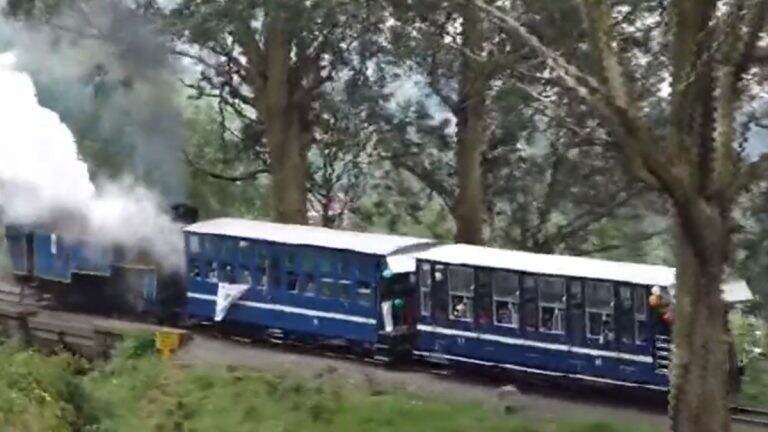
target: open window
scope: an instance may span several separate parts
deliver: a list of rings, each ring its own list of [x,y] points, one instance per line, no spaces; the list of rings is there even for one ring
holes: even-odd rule
[[[432,303],[431,298],[432,276],[431,271],[432,271],[430,263],[422,262],[419,267],[419,276],[420,298],[420,308],[422,316],[431,316],[431,307]]]
[[[328,278],[322,278],[320,281],[320,285],[319,294],[321,297],[328,298],[333,298],[337,296],[336,282],[332,279]]]
[[[226,283],[231,284],[235,283],[236,279],[235,278],[235,273],[232,265],[224,263],[222,266],[221,278],[222,282]]]
[[[299,280],[299,293],[312,297],[317,296],[317,284],[316,279],[314,275],[310,273],[301,276]]]
[[[620,285],[618,288],[618,301],[615,310],[616,335],[619,341],[624,344],[630,344],[634,343],[635,329],[634,320],[633,297],[633,287],[628,285]]]
[[[537,279],[533,276],[526,275],[522,277],[522,288],[521,292],[522,296],[521,303],[521,323],[526,331],[537,331],[539,322],[538,313],[538,298]]]
[[[492,278],[493,301],[494,307],[494,323],[497,325],[518,328],[520,324],[520,284],[519,275],[513,272],[501,271],[494,271]]]
[[[448,270],[449,304],[449,314],[451,320],[469,321],[473,321],[474,281],[474,270],[468,267],[450,266]]]
[[[200,239],[199,235],[193,235],[195,234],[188,236],[188,240],[189,250],[191,254],[196,254],[200,253],[201,249],[200,244]]]
[[[357,285],[355,298],[357,303],[363,306],[368,307],[372,306],[374,301],[374,294],[370,283],[363,281],[358,281]]]
[[[269,263],[266,255],[262,253],[258,255],[258,260],[256,266],[257,277],[258,283],[256,286],[256,288],[262,291],[266,291],[268,287],[269,274]]]
[[[277,253],[273,253],[270,258],[268,267],[269,277],[269,285],[271,289],[276,290],[280,288],[282,279],[281,264],[281,256]]]
[[[218,283],[219,281],[218,263],[214,261],[210,261],[208,264],[208,268],[206,276],[206,280],[209,282],[214,283]]]
[[[634,304],[635,326],[635,343],[640,345],[648,343],[648,317],[647,302],[648,292],[645,287],[635,287],[634,292]]]
[[[586,336],[585,333],[585,306],[583,288],[583,283],[579,280],[570,280],[569,285],[568,312],[568,323],[567,327],[570,339],[575,344],[584,344]]]
[[[339,280],[337,284],[338,296],[339,299],[346,303],[350,301],[352,294],[353,285],[352,281],[348,280]]]
[[[566,282],[564,278],[548,277],[543,277],[539,279],[539,311],[540,323],[539,327],[541,332],[560,334],[565,334],[566,296]]]
[[[236,283],[244,285],[252,286],[253,280],[250,269],[244,266],[241,266],[237,274],[237,278]]]
[[[612,341],[614,337],[613,324],[613,307],[614,301],[613,284],[605,282],[591,282],[585,283],[586,305],[586,319],[587,337],[591,340],[598,340],[602,342]]]

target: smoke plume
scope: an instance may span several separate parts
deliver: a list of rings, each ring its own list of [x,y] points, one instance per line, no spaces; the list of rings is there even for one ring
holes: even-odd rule
[[[16,58],[13,53],[0,54],[0,156],[0,204],[5,222],[41,225],[54,228],[59,232],[76,236],[83,236],[108,246],[119,245],[129,252],[147,251],[158,259],[163,259],[166,267],[178,269],[181,265],[181,229],[162,209],[161,200],[149,190],[128,181],[93,183],[86,163],[82,161],[73,135],[56,113],[39,105],[34,84],[30,76],[15,69]]]

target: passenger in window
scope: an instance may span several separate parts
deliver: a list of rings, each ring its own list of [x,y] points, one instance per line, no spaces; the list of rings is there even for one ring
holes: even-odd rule
[[[606,315],[602,323],[602,332],[601,343],[608,343],[613,342],[615,338],[615,334],[613,328],[611,317],[610,315]]]
[[[454,306],[453,311],[453,318],[459,320],[464,320],[469,319],[469,312],[465,300],[462,296],[454,296],[454,302],[453,300]]]
[[[235,277],[234,272],[231,265],[226,265],[224,269],[223,282],[231,284],[235,283]]]
[[[241,284],[251,286],[253,281],[252,282],[252,277],[250,272],[247,268],[243,268],[240,270],[238,283]]]
[[[201,273],[199,267],[195,264],[191,266],[190,272],[190,276],[195,279],[198,280],[201,278]]]

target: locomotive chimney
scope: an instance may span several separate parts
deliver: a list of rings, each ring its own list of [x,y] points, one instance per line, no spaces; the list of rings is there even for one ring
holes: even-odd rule
[[[173,220],[180,223],[185,224],[192,224],[198,221],[199,216],[199,212],[197,208],[193,206],[183,203],[179,203],[171,206],[171,212]]]

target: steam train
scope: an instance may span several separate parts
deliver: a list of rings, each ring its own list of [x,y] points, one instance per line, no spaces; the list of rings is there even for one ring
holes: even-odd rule
[[[405,357],[483,372],[524,374],[662,391],[668,390],[672,343],[669,324],[656,307],[659,294],[667,296],[676,276],[673,268],[576,257],[539,254],[459,244],[444,244],[418,238],[226,218],[196,222],[195,212],[176,208],[178,219],[189,223],[183,228],[185,271],[165,273],[151,263],[127,259],[116,251],[94,250],[88,239],[68,239],[39,227],[7,226],[6,233],[14,272],[24,283],[47,287],[62,307],[135,314],[169,323],[212,323],[259,338],[342,347],[385,363]]]

